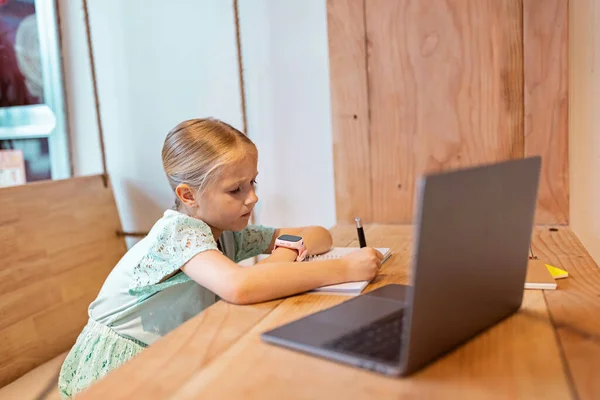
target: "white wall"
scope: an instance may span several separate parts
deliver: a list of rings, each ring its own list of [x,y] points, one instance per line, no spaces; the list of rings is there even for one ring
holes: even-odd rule
[[[173,197],[161,167],[160,152],[165,135],[175,124],[187,118],[213,116],[224,120],[241,129],[242,124],[234,30],[233,2],[220,0],[179,0],[168,2],[156,0],[88,0],[109,172],[125,230],[147,230],[172,202]],[[279,226],[310,224],[334,225],[335,220],[325,0],[241,0],[240,9],[248,103],[249,134],[259,147],[260,161],[258,222]],[[71,137],[75,173],[80,176],[101,172],[96,123],[81,0],[60,0],[60,9]]]
[[[259,194],[263,202],[259,209],[261,222],[272,225],[294,226],[308,224],[335,225],[335,200],[334,195],[331,120],[329,85],[326,4],[325,0],[294,0],[290,1],[270,0],[243,0],[239,2],[248,110],[248,126],[249,134],[259,147],[260,157]]]
[[[600,0],[577,0],[569,2],[570,12],[569,31],[570,64],[569,98],[570,202],[570,216],[572,228],[596,262],[600,265],[600,119],[598,115],[600,108],[600,52],[598,48],[600,41]]]

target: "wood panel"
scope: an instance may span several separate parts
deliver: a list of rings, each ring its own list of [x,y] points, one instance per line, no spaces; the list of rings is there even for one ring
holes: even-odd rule
[[[327,0],[328,38],[331,94],[332,98],[331,104],[333,139],[334,176],[336,195],[336,220],[349,222],[359,215],[365,222],[371,220],[372,213],[371,200],[371,192],[369,138],[369,114],[366,57],[366,40],[364,26],[364,0]]]
[[[115,371],[82,395],[81,399],[101,399],[123,393],[123,399],[133,392],[122,389],[134,381],[136,397],[149,399],[240,398],[459,398],[492,399],[521,398],[593,398],[598,392],[598,369],[597,323],[594,318],[600,306],[600,297],[596,288],[600,271],[570,229],[561,227],[557,233],[544,228],[536,228],[533,238],[534,253],[545,261],[568,270],[571,276],[558,282],[558,291],[526,290],[523,304],[519,312],[413,376],[399,379],[390,378],[263,343],[258,335],[268,329],[344,301],[346,297],[315,294],[292,296],[282,301],[265,303],[263,311],[252,306],[241,307],[218,303],[156,343],[125,366]],[[379,277],[367,290],[371,290],[386,283],[407,283],[409,279],[409,263],[411,259],[412,226],[375,225],[367,227],[367,238],[375,245],[393,248],[393,256],[383,267]],[[334,229],[335,245],[354,244],[354,227],[347,226]],[[202,324],[206,327],[202,330],[196,328]]]
[[[543,161],[535,224],[569,224],[568,111],[568,0],[372,0],[356,1],[328,0],[332,106],[337,217],[339,223],[349,222],[358,213],[367,221],[385,223],[413,222],[415,181],[424,173],[541,154]],[[369,116],[368,120],[351,120],[352,109],[361,109]],[[359,44],[362,29],[367,47],[365,51]],[[365,53],[368,61],[361,63]]]
[[[372,178],[374,221],[390,223],[410,222],[413,216],[415,180],[423,173],[514,158],[523,156],[523,65],[521,20],[522,16],[522,0],[440,0],[424,2],[420,0],[371,0],[366,3],[366,24],[370,47],[368,62],[370,98]]]
[[[563,326],[598,337],[600,337],[600,313],[600,270],[597,265],[589,255],[577,237],[565,228],[555,232],[540,228],[536,233],[536,238],[534,248],[535,253],[541,260],[550,260],[556,266],[569,272],[570,278],[558,281],[560,285],[559,290],[544,292],[554,319],[558,326]]]
[[[558,290],[544,292],[552,320],[557,330],[558,337],[579,398],[584,399],[596,399],[600,390],[600,318],[600,270],[576,236],[568,228],[560,228],[557,233],[544,228],[535,230],[533,251],[541,260],[545,260],[560,268],[568,271],[570,277],[558,281]]]
[[[523,0],[523,10],[524,82],[525,88],[524,93],[525,117],[524,124],[526,156],[542,155],[542,169],[535,220],[539,224],[568,224],[569,220],[568,103],[568,0]]]
[[[112,190],[104,187],[101,176],[90,176],[57,181],[50,181],[0,189],[0,312],[0,387],[70,348],[88,319],[87,307],[96,296],[105,278],[126,250],[124,239],[115,235],[121,226]]]
[[[568,328],[558,328],[558,334],[564,351],[567,356],[567,363],[574,382],[574,390],[577,394],[579,399],[584,400],[597,400],[600,393],[600,338],[574,331]]]

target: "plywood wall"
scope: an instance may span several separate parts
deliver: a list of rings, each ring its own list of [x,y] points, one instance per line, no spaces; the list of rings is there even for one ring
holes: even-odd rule
[[[569,220],[568,123],[568,0],[523,0],[524,32],[524,71],[525,85],[524,110],[525,156],[542,155],[543,165],[535,220],[540,223],[552,223],[567,224]]]
[[[538,154],[544,156],[536,223],[568,223],[566,67],[567,0],[328,0],[328,18],[337,217],[339,222],[349,222],[357,215],[370,222],[391,223],[410,223],[413,217],[415,180],[424,173]]]

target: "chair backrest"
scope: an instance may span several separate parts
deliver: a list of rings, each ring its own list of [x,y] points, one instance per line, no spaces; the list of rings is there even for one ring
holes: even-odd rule
[[[125,239],[117,235],[121,224],[111,187],[106,188],[100,175],[42,182],[0,189],[0,388],[70,348],[87,321],[87,306],[94,300],[106,277],[126,251]]]

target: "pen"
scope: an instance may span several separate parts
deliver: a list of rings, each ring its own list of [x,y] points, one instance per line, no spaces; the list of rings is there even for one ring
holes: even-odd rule
[[[360,246],[360,248],[363,248],[367,246],[363,228],[362,223],[360,217],[356,217],[355,219],[357,231],[358,238]]]

